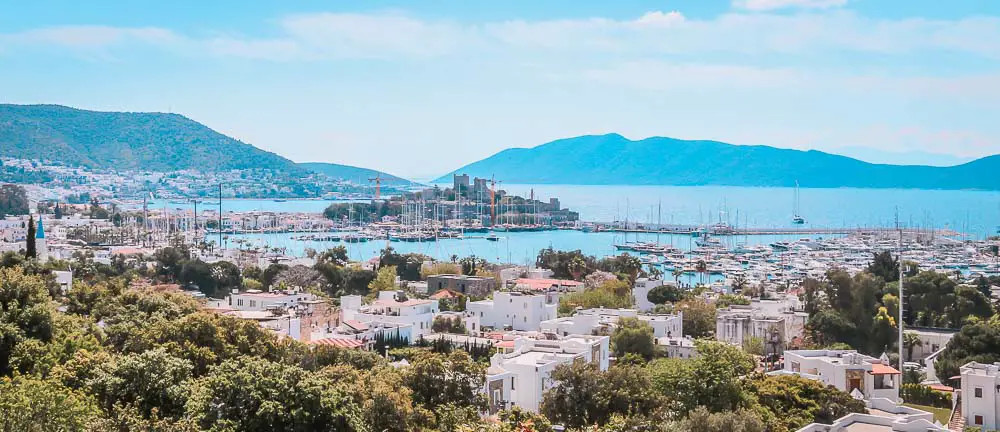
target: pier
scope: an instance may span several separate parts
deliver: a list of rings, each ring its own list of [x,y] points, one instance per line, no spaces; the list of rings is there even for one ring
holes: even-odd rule
[[[593,225],[592,232],[603,232],[676,235],[697,235],[706,234],[714,236],[780,235],[837,235],[898,233],[901,229],[888,227],[835,227],[831,228],[791,227],[762,227],[736,228],[725,226],[708,226],[675,225],[659,227],[648,227],[626,228],[597,223]],[[933,230],[923,229],[903,228],[902,230],[906,235],[931,233]],[[935,229],[932,233],[943,236],[950,236],[961,234],[950,230]]]

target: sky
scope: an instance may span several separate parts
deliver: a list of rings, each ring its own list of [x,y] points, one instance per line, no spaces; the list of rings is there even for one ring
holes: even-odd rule
[[[0,103],[53,103],[94,110],[172,112],[182,114],[221,132],[299,162],[334,162],[373,168],[417,179],[432,178],[510,147],[532,147],[558,138],[616,132],[633,139],[658,136],[829,151],[879,162],[950,164],[1000,152],[1000,0],[597,0],[255,1],[251,2],[174,0],[169,2],[0,0]]]

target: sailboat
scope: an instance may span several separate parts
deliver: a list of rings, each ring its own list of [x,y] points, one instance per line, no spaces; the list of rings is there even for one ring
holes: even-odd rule
[[[798,181],[796,181],[794,195],[793,214],[792,223],[798,225],[805,224],[805,219],[799,213],[800,198],[799,185]]]

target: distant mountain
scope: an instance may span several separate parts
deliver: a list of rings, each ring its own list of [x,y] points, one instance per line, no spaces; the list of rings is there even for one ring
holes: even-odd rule
[[[804,187],[914,188],[929,189],[1000,189],[1000,154],[950,167],[908,166],[873,164],[842,156],[816,151],[803,151],[761,146],[734,145],[713,141],[691,141],[660,137],[655,137],[634,141],[617,134],[562,139],[532,148],[511,148],[466,166],[438,179],[435,183],[451,183],[451,174],[462,173],[482,177],[494,175],[506,183],[520,183],[614,185],[678,185],[793,186],[797,180]]]
[[[352,166],[331,163],[313,162],[297,164],[303,168],[318,173],[323,174],[330,178],[348,180],[364,183],[369,179],[377,176],[382,178],[382,184],[408,184],[413,183],[409,180],[380,171]]]
[[[188,169],[207,171],[238,169],[269,169],[290,172],[303,171],[292,161],[221,134],[199,123],[178,114],[86,111],[58,105],[20,105],[0,104],[0,155],[25,159],[41,159],[94,168],[139,169],[154,171],[170,171]]]
[[[833,149],[834,153],[871,163],[882,164],[905,165],[922,165],[944,167],[958,165],[972,161],[975,158],[951,155],[947,154],[926,152],[917,150],[905,152],[886,151],[872,148],[860,147],[842,147]]]

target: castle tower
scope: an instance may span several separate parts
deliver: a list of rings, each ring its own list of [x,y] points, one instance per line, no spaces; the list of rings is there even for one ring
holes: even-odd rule
[[[48,253],[45,234],[41,215],[40,214],[37,222],[36,237],[36,247],[37,259],[40,261],[46,261],[48,258]]]

